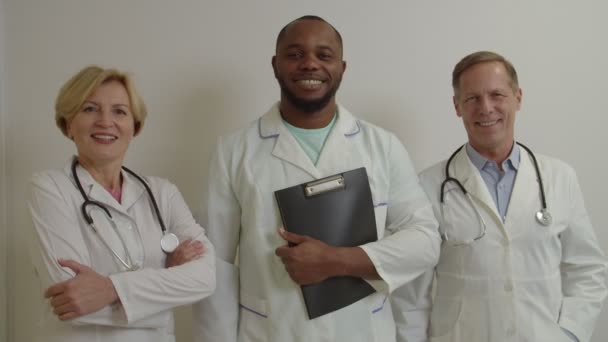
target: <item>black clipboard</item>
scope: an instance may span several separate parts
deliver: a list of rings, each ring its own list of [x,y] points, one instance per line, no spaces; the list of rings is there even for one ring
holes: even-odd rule
[[[365,167],[363,167],[335,175],[275,191],[275,196],[284,227],[287,231],[312,237],[333,246],[344,247],[353,247],[377,240],[377,234],[372,195]],[[309,318],[312,319],[345,307],[375,292],[374,288],[361,278],[344,276],[329,278],[322,282],[301,287]]]

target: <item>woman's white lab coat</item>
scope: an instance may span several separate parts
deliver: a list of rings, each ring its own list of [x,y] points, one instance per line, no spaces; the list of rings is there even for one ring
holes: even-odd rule
[[[244,130],[220,140],[210,170],[208,229],[210,240],[214,243],[218,257],[218,293],[200,303],[195,320],[198,328],[194,336],[200,341],[244,342],[263,341],[318,342],[329,341],[391,342],[395,340],[395,326],[387,296],[394,289],[434,266],[438,256],[440,240],[432,210],[403,146],[393,135],[377,127],[356,119],[344,107],[339,107],[338,119],[328,137],[315,167],[285,126],[275,105],[262,117]],[[383,279],[370,282],[379,292],[337,311],[309,321],[299,286],[291,280],[275,250],[286,243],[276,232],[282,224],[273,191],[356,168],[366,166],[372,191],[379,241],[362,246]],[[237,246],[240,246],[238,268],[234,265]]]
[[[458,179],[471,195],[476,206],[488,226],[484,238],[464,246],[456,246],[446,242],[442,244],[439,264],[436,269],[436,294],[430,317],[430,340],[438,342],[511,341],[527,342],[550,341],[570,341],[562,327],[576,335],[581,342],[589,340],[606,294],[606,260],[596,240],[573,169],[561,161],[539,155],[537,157],[547,199],[548,209],[553,217],[553,223],[547,227],[539,224],[534,216],[541,207],[539,187],[532,160],[525,150],[521,148],[521,159],[504,224],[485,183],[463,148],[456,156],[450,165],[450,175]],[[421,181],[434,206],[434,210],[440,222],[440,231],[453,241],[462,241],[480,236],[481,226],[473,210],[453,183],[445,187],[446,204],[442,218],[439,200],[441,184],[445,177],[445,161],[421,173]],[[429,284],[432,277],[427,274],[409,285],[410,289],[423,283]]]
[[[176,267],[165,268],[165,256],[160,247],[161,229],[145,188],[137,179],[123,171],[122,204],[118,202],[81,167],[77,166],[77,173],[84,189],[90,199],[103,203],[110,212],[129,252],[135,263],[143,267],[136,271],[124,271],[125,267],[116,259],[84,219],[80,210],[83,199],[77,188],[71,175],[70,163],[62,170],[50,170],[35,175],[31,183],[32,195],[29,203],[34,227],[30,241],[30,249],[40,283],[40,300],[44,300],[41,293],[50,285],[70,279],[73,275],[72,271],[57,264],[57,258],[71,259],[88,266],[100,274],[110,276],[120,299],[120,303],[70,321],[63,322],[58,320],[48,302],[44,302],[40,318],[35,319],[34,328],[39,341],[96,341],[163,342],[174,341],[172,309],[177,306],[192,303],[211,294],[215,287],[215,257],[214,248],[205,236],[204,231],[194,220],[178,189],[166,180],[153,177],[145,177],[155,197],[168,231],[175,233],[181,241],[187,238],[196,238],[204,243],[206,251],[202,258]],[[100,233],[119,255],[125,260],[126,254],[121,242],[100,210],[92,209],[91,214]]]

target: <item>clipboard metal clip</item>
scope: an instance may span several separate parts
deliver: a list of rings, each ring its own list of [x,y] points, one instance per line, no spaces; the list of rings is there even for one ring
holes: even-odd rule
[[[322,194],[331,191],[342,189],[345,187],[344,177],[341,175],[336,175],[322,179],[312,182],[305,184],[305,191],[306,197],[310,197]]]

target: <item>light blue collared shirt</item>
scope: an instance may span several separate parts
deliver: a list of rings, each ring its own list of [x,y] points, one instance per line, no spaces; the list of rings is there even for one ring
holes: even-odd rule
[[[466,147],[466,152],[471,161],[479,171],[481,176],[485,183],[492,197],[500,215],[504,223],[507,211],[510,198],[519,166],[520,162],[520,150],[518,145],[514,145],[509,156],[502,164],[503,171],[500,171],[496,162],[486,159],[471,146],[467,142]]]

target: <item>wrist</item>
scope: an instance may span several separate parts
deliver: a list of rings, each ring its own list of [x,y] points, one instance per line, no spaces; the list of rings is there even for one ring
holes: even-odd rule
[[[350,276],[351,274],[349,261],[349,257],[350,253],[349,254],[350,247],[334,247],[332,251],[330,251],[330,256],[331,260],[330,264],[332,265],[331,269],[333,274],[330,276]]]
[[[110,305],[119,302],[119,297],[115,287],[110,277],[105,277],[106,288],[106,292],[108,300]]]

